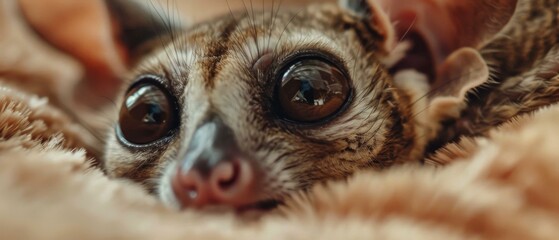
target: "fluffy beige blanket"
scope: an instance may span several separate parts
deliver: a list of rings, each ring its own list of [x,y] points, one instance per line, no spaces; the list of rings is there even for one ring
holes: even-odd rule
[[[82,73],[79,66],[75,62],[44,44],[25,27],[11,21],[10,15],[1,13],[0,21],[0,119],[0,238],[7,239],[277,239],[553,239],[559,236],[559,193],[555,190],[559,183],[559,124],[559,106],[552,106],[531,116],[518,119],[492,132],[488,138],[465,139],[459,144],[449,146],[428,162],[447,164],[443,167],[424,166],[396,168],[382,172],[362,172],[345,182],[334,182],[315,187],[308,193],[297,196],[280,209],[257,219],[241,219],[232,214],[188,211],[176,212],[165,208],[155,199],[136,186],[127,182],[107,179],[98,168],[92,167],[101,149],[99,141],[68,115],[74,105],[67,102],[71,97],[65,90],[74,89]],[[10,6],[0,1],[0,13]]]

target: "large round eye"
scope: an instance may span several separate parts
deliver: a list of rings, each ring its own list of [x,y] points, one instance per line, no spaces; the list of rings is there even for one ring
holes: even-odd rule
[[[277,96],[282,115],[290,120],[300,122],[314,122],[322,120],[331,116],[339,112],[343,107],[350,95],[350,91],[349,81],[344,73],[335,65],[328,61],[320,59],[303,59],[292,63],[283,74],[277,90]]]
[[[169,92],[157,83],[150,81],[137,84],[129,90],[125,97],[120,110],[119,123],[119,127],[123,138],[129,142],[135,144],[147,144],[153,142],[169,135],[173,129],[177,128],[178,122],[178,115],[175,103],[170,96]]]

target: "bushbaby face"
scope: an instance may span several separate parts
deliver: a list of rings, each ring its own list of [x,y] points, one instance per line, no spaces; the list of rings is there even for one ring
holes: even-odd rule
[[[388,59],[387,47],[391,33],[384,15],[361,1],[349,1],[345,8],[334,5],[315,5],[296,11],[271,11],[259,13],[249,11],[228,15],[183,31],[174,31],[166,37],[152,41],[152,50],[142,58],[129,76],[128,83],[119,100],[119,116],[109,134],[104,167],[110,176],[130,179],[140,183],[171,207],[202,207],[210,205],[225,205],[240,209],[274,205],[289,193],[305,189],[318,182],[343,178],[361,169],[381,169],[418,157],[424,145],[415,123],[412,96],[395,86],[382,59]]]

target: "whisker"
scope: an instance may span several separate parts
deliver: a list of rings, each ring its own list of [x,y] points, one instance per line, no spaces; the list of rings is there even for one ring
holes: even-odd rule
[[[284,34],[287,30],[288,26],[292,23],[297,16],[304,11],[304,8],[301,8],[300,10],[295,13],[285,25],[283,29],[278,38],[278,40],[274,48],[274,52],[277,52],[277,48],[279,45]]]
[[[176,50],[175,41],[176,38],[171,21],[165,17],[165,13],[162,13],[153,1],[154,0],[150,0],[149,2],[154,12],[162,23],[163,23],[164,31],[166,31],[168,35],[171,39],[170,43],[175,50],[175,58],[171,57],[171,53],[165,48],[164,49],[165,54],[171,62],[178,62],[178,58],[176,54]],[[166,40],[164,36],[155,36],[159,42],[161,46],[165,46]],[[156,32],[158,26],[156,16],[152,16],[152,27]],[[173,72],[178,72],[176,64],[171,64],[171,68],[173,68]],[[167,0],[167,7],[169,5]],[[161,61],[160,63],[162,66],[163,64]]]
[[[417,16],[415,16],[412,22],[408,28],[407,29],[402,36],[399,41],[400,42],[404,39],[411,30],[414,25],[415,25],[417,18]]]
[[[282,0],[279,2],[274,14],[274,5],[275,1],[273,0],[272,1],[272,7],[271,12],[272,18],[271,25],[269,31],[268,38],[267,49],[269,49],[272,36],[272,32],[274,29],[276,20],[278,16],[282,2]]]

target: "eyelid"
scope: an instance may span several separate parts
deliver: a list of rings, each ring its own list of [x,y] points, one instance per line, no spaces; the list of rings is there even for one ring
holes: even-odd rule
[[[271,67],[274,62],[275,57],[276,57],[274,53],[270,52],[269,52],[260,56],[253,65],[252,70],[257,73],[262,73],[267,72],[267,70]]]
[[[276,62],[280,63],[274,74],[276,76],[288,66],[299,59],[306,58],[306,57],[311,58],[316,58],[323,59],[335,65],[343,71],[349,77],[349,73],[346,61],[342,58],[333,53],[327,49],[319,48],[309,48],[305,49],[301,49],[293,52],[281,58]],[[350,80],[352,78],[347,78]]]
[[[152,83],[162,88],[165,88],[170,95],[171,99],[176,103],[176,108],[179,112],[180,114],[180,109],[179,105],[182,103],[179,100],[177,93],[175,92],[175,88],[171,87],[169,81],[165,78],[158,75],[152,74],[143,74],[136,77],[136,78],[133,83],[129,86],[125,92],[125,94],[127,94],[135,87],[141,84],[148,83]]]
[[[127,94],[133,89],[137,86],[141,84],[148,83],[150,82],[165,88],[169,89],[167,84],[163,79],[163,78],[157,75],[151,74],[142,74],[135,78],[135,79],[129,86],[125,92]]]

